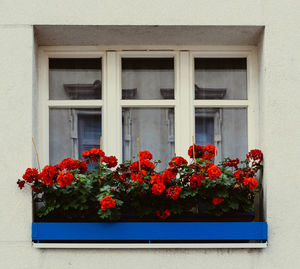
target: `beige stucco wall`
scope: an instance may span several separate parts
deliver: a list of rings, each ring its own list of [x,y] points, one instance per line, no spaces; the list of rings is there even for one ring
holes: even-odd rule
[[[0,157],[1,168],[0,193],[0,268],[7,268],[152,268],[275,268],[297,268],[300,261],[299,254],[300,213],[298,201],[300,189],[299,184],[298,162],[300,149],[299,105],[300,95],[299,87],[300,83],[300,43],[299,18],[300,2],[296,0],[272,0],[219,1],[215,0],[199,1],[157,1],[133,0],[81,1],[77,0],[63,1],[15,1],[1,0],[0,5],[0,118],[1,122]],[[90,250],[86,249],[74,250],[40,250],[31,248],[31,197],[28,191],[18,191],[15,180],[21,176],[24,169],[32,165],[32,150],[31,141],[32,133],[35,128],[32,112],[36,106],[34,93],[36,74],[34,67],[34,41],[32,24],[148,25],[265,25],[264,35],[259,44],[260,88],[260,124],[257,128],[260,135],[261,145],[265,155],[265,170],[266,210],[269,227],[269,248],[262,250],[219,250],[215,249],[175,250]]]

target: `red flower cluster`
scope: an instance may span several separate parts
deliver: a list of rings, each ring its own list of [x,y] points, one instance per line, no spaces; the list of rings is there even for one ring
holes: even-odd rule
[[[258,186],[258,182],[255,178],[249,177],[248,177],[244,179],[243,184],[249,187],[249,189],[256,189]]]
[[[204,153],[204,148],[200,145],[198,145],[194,144],[195,153],[195,158],[202,158]],[[193,154],[193,145],[189,147],[188,154],[191,157],[189,158],[193,158],[194,157]]]
[[[242,181],[243,183],[244,178],[247,177],[248,177],[248,173],[242,170],[237,170],[233,175],[236,179],[237,177],[237,182],[241,183]]]
[[[74,175],[72,173],[63,171],[64,172],[62,172],[58,175],[57,180],[58,183],[62,188],[67,186],[71,185],[74,178]]]
[[[40,175],[41,179],[43,182],[43,184],[51,186],[53,185],[55,178],[55,177],[59,171],[57,167],[55,166],[50,165],[46,165],[43,169]]]
[[[70,158],[65,158],[67,159],[62,160],[60,164],[59,165],[60,170],[64,170],[65,169],[69,171],[72,170],[79,169],[80,173],[85,174],[87,170],[88,169],[85,162],[83,161],[74,160]]]
[[[235,169],[238,169],[238,164],[240,163],[240,159],[238,158],[234,159],[229,159],[225,162],[224,163],[225,166],[231,167],[235,167]]]
[[[19,188],[22,189],[24,187],[25,183],[25,181],[18,179],[17,183]]]
[[[225,199],[221,197],[217,197],[212,199],[212,203],[216,206],[218,204],[222,203],[224,200]]]
[[[101,209],[104,211],[106,211],[106,209],[113,208],[115,208],[116,204],[115,200],[110,196],[109,195],[105,195],[107,196],[101,200],[100,201]]]
[[[178,173],[172,170],[174,169],[169,169],[171,168],[167,169],[163,172],[162,176],[163,180],[163,182],[168,183],[174,178],[175,178],[177,174]]]
[[[142,151],[138,153],[140,154],[136,156],[139,157],[140,155],[140,160],[146,159],[151,160],[153,158],[152,153],[151,153],[148,151]]]
[[[220,169],[215,165],[211,165],[207,170],[207,174],[208,176],[211,180],[215,180],[216,178],[221,176],[222,173]]]
[[[171,217],[171,213],[169,209],[165,209],[167,210],[163,210],[165,211],[161,213],[160,210],[157,210],[157,216],[161,219],[165,219],[169,217],[170,215]]]
[[[82,157],[85,159],[87,159],[86,163],[89,163],[91,161],[96,163],[97,162],[99,161],[97,160],[105,156],[105,154],[101,149],[97,148],[92,148],[94,149],[84,151],[82,154]]]
[[[169,161],[169,166],[173,168],[174,167],[178,167],[185,164],[189,164],[188,163],[183,157],[178,156],[173,158],[172,158],[170,162]]]
[[[215,154],[215,152],[216,150],[214,145],[209,144],[205,146],[204,147],[204,152],[205,152],[203,156],[203,159],[209,160],[213,158],[214,158]]]
[[[204,181],[204,176],[200,174],[193,174],[190,178],[190,187],[193,188],[200,187],[202,184],[203,179]]]
[[[31,183],[39,179],[40,177],[40,176],[37,169],[33,168],[34,169],[30,168],[27,168],[25,174],[24,173],[22,177],[26,182]]]
[[[151,178],[150,183],[153,184],[151,189],[153,194],[156,195],[161,195],[166,187],[165,186],[163,182],[163,179],[161,175],[157,174],[156,174]]]
[[[117,166],[118,162],[117,158],[114,156],[108,156],[110,157],[104,156],[101,161],[107,164],[107,168],[111,168]]]
[[[247,155],[246,154],[247,160],[251,160],[253,161],[253,165],[261,164],[261,163],[263,160],[263,152],[262,154],[261,150],[255,149],[253,150],[251,150]]]
[[[134,173],[131,174],[131,180],[136,181],[134,182],[139,182],[141,185],[145,180],[144,181],[143,176],[147,176],[147,175],[146,171],[142,170],[140,172],[136,174]]]
[[[144,159],[140,160],[141,171],[142,170],[148,171],[152,172],[155,168],[155,165],[150,161],[147,159]],[[135,173],[137,173],[139,170],[139,161],[137,161],[130,164],[130,170]]]
[[[167,194],[165,195],[169,198],[174,199],[172,200],[177,200],[179,197],[180,191],[181,193],[182,188],[180,188],[177,184],[176,186],[172,186],[167,189],[166,192]]]

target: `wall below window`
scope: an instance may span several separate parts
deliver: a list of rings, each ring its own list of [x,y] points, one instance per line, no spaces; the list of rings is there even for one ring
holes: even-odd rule
[[[74,1],[43,3],[33,0],[25,4],[20,0],[18,6],[15,1],[7,1],[1,6],[6,12],[0,19],[0,47],[0,118],[1,122],[0,157],[1,168],[0,201],[0,268],[7,268],[105,268],[242,268],[297,268],[299,263],[299,242],[296,237],[300,232],[298,223],[300,218],[298,198],[300,191],[298,165],[300,148],[299,137],[300,63],[299,54],[300,40],[298,15],[300,8],[299,0],[283,1],[231,1],[229,5],[226,1],[172,1],[163,3],[159,1],[104,1],[90,1],[89,5]],[[32,26],[37,24],[120,25],[168,25],[176,24],[187,25],[265,25],[264,34],[258,42],[260,77],[260,122],[257,126],[260,136],[260,144],[265,156],[265,165],[264,174],[266,219],[269,225],[269,247],[263,250],[213,249],[124,250],[110,249],[103,250],[81,249],[74,250],[52,249],[39,250],[31,247],[32,204],[29,190],[18,191],[16,182],[26,168],[33,165],[33,151],[31,142],[37,115],[33,113],[37,105],[35,88],[36,82],[34,40],[34,30]],[[221,38],[227,33],[221,31],[217,34]]]

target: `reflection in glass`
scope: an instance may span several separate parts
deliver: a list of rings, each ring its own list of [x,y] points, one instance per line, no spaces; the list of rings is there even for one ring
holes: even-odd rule
[[[79,109],[69,108],[67,109],[50,109],[50,134],[50,164],[54,164],[59,163],[62,159],[70,157],[76,159],[81,159],[82,153],[85,150],[100,146],[100,137],[102,132],[101,125],[101,110],[97,109]]]
[[[139,136],[140,142],[140,147],[141,151],[145,150],[149,150],[153,155],[154,160],[160,160],[163,162],[157,166],[157,172],[167,167],[169,161],[174,155],[174,108],[124,108],[122,113],[123,127],[122,133],[123,137],[123,141],[122,145],[123,149],[123,160],[134,160],[133,157],[137,160],[137,139]]]
[[[240,100],[247,99],[247,62],[246,58],[195,58],[195,99],[231,99]]]
[[[174,99],[174,58],[122,58],[122,99],[140,99],[144,100],[167,99]]]
[[[226,157],[245,159],[245,155],[248,151],[247,119],[247,108],[233,108],[235,109],[227,108],[197,108],[195,111],[195,130],[196,144],[205,145],[210,144],[217,145],[218,154],[217,159],[219,161]]]
[[[49,61],[49,95],[51,100],[80,100],[97,99],[101,99],[102,86],[101,79],[101,58],[70,58],[66,59],[62,58],[50,58]]]

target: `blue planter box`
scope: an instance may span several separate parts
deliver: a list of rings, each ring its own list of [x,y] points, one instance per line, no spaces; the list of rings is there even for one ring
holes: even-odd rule
[[[39,242],[40,240],[47,241],[80,241],[95,240],[99,241],[104,240],[113,241],[144,240],[148,241],[155,240],[167,241],[186,240],[203,240],[207,241],[214,240],[251,240],[266,241],[268,233],[266,222],[128,222],[96,223],[66,223],[34,222],[32,225],[32,240]]]

